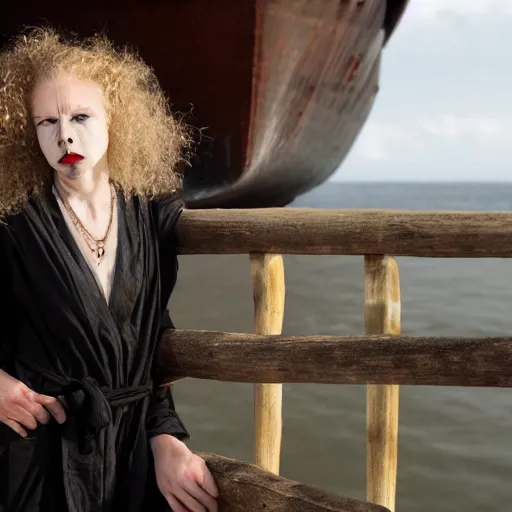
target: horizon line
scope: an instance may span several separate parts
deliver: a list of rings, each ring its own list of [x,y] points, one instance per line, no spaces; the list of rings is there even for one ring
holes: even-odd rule
[[[385,183],[394,184],[398,183],[403,184],[440,184],[438,183],[447,184],[512,184],[512,180],[437,180],[381,180],[377,179],[373,180],[355,180],[327,180],[322,184],[333,183],[355,183],[359,184],[364,183],[372,184],[377,183]]]

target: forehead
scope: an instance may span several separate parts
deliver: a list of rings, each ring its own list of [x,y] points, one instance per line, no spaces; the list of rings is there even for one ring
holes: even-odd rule
[[[32,94],[32,107],[34,115],[47,115],[60,113],[70,111],[78,107],[86,107],[96,110],[102,110],[104,106],[103,94],[100,86],[96,83],[83,81],[71,76],[59,76],[59,77],[43,80],[36,85]]]

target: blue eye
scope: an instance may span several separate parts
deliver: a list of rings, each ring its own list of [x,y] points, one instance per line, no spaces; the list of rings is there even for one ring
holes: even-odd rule
[[[74,116],[73,116],[72,120],[79,122],[83,122],[87,120],[89,117],[88,115],[84,114],[78,114]]]

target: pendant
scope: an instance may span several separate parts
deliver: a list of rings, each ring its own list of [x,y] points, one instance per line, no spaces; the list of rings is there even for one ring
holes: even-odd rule
[[[99,242],[97,245],[96,253],[97,263],[98,267],[101,262],[103,256],[105,252],[104,248],[104,244],[103,242]]]

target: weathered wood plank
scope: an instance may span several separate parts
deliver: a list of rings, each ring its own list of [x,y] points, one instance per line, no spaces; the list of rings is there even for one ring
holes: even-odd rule
[[[190,377],[226,381],[276,383],[302,382],[356,384],[448,385],[453,386],[512,387],[512,337],[467,338],[384,336],[304,336],[264,335],[202,331],[183,331],[177,330],[164,333],[159,355],[159,367],[166,383],[186,376]]]
[[[348,255],[379,254],[433,257],[512,257],[512,212],[461,212],[377,210],[351,210],[292,208],[270,208],[266,209],[185,210],[177,227],[177,232],[182,254],[240,254],[254,252],[264,252],[280,254],[344,254]]]
[[[255,334],[281,334],[283,322],[285,302],[285,282],[283,258],[279,255],[252,253],[250,257],[251,261],[255,318]],[[254,390],[255,463],[263,469],[279,475],[282,432],[282,384],[276,384],[256,383]]]
[[[257,511],[278,512],[390,512],[384,507],[341,496],[277,476],[270,472],[265,471],[254,465],[208,453],[195,452],[205,460],[214,478],[219,489],[219,510],[223,512],[253,512]]]
[[[399,394],[399,385],[374,385],[367,386],[367,500],[385,506],[393,512],[395,511],[397,473]],[[401,326],[401,309],[398,265],[395,258],[386,256],[365,255],[365,321],[366,333],[372,335],[399,335]]]

